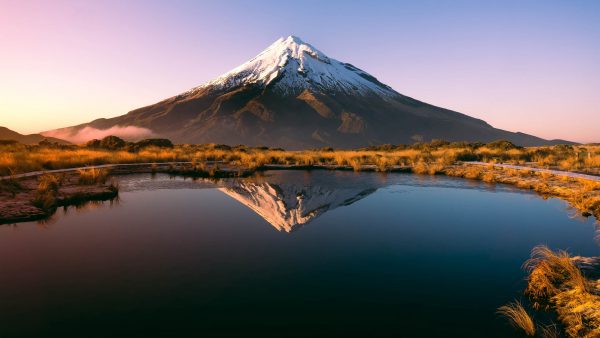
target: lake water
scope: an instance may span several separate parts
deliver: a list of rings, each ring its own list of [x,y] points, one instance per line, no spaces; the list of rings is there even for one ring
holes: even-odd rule
[[[521,265],[536,244],[566,249],[577,255],[599,256],[594,220],[575,218],[564,202],[555,199],[545,200],[532,193],[505,186],[452,178],[413,175],[319,171],[271,171],[248,179],[211,182],[158,175],[133,175],[119,177],[121,189],[119,200],[58,211],[50,221],[0,226],[0,337],[66,337],[214,337],[505,337],[518,336],[505,320],[495,314],[496,308],[522,296],[525,281]]]

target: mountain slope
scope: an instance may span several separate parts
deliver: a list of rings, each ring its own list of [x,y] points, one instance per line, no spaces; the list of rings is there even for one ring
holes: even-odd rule
[[[456,112],[431,105],[400,94],[374,77],[350,64],[333,59],[296,37],[291,36],[278,40],[253,59],[214,80],[176,96],[112,119],[99,119],[83,125],[47,132],[43,135],[82,140],[89,130],[116,128],[139,128],[144,135],[152,134],[167,137],[178,143],[219,143],[275,146],[291,149],[328,146],[348,148],[387,143],[410,143],[435,139],[477,141],[486,142],[504,138],[521,145],[537,145],[557,143],[521,133],[514,133],[494,128],[484,121]]]
[[[36,144],[41,141],[46,140],[50,142],[55,142],[61,144],[70,144],[69,142],[59,139],[51,137],[47,137],[39,134],[35,134],[25,135],[18,133],[5,127],[0,127],[0,140],[13,140],[25,144]]]

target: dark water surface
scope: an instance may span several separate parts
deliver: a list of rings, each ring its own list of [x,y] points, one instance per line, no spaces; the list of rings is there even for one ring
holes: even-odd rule
[[[165,176],[134,175],[120,177],[120,200],[59,212],[48,222],[0,226],[0,337],[210,337],[214,336],[253,337],[516,337],[515,331],[494,313],[496,308],[521,296],[525,280],[521,265],[535,245],[542,243],[586,256],[599,256],[593,220],[574,219],[563,201],[544,199],[516,189],[460,179],[411,175],[314,171],[280,171],[245,180],[214,183]]]

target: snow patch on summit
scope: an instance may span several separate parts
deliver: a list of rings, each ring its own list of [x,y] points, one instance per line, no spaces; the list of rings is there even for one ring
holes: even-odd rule
[[[285,38],[280,38],[254,58],[225,74],[201,86],[191,89],[191,93],[204,88],[211,87],[218,89],[228,89],[247,84],[260,84],[266,86],[272,84],[274,91],[287,95],[297,95],[306,89],[321,91],[335,90],[351,95],[363,95],[374,94],[385,97],[400,95],[388,86],[381,83],[375,78],[367,73],[349,64],[338,61],[329,57],[309,44],[294,36],[289,36]]]

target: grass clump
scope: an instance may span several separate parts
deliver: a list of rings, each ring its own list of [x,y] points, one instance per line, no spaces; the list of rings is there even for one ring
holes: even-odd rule
[[[537,246],[532,251],[531,258],[523,265],[529,273],[527,286],[525,293],[532,299],[534,308],[553,309],[558,314],[558,318],[565,327],[566,334],[570,337],[600,337],[600,291],[583,274],[580,268],[576,266],[569,254],[565,251],[553,251],[546,246]]]
[[[90,168],[88,169],[78,169],[79,176],[78,183],[82,185],[86,185],[103,184],[106,182],[108,175],[108,169]]]
[[[583,260],[579,257],[573,259],[568,252],[562,250],[554,251],[543,244],[532,249],[531,256],[522,266],[528,271],[527,284],[525,294],[531,299],[531,307],[536,310],[550,310],[556,313],[566,336],[587,338],[600,337],[600,283],[596,283],[587,277],[575,263],[576,260]],[[558,337],[562,336],[558,327],[554,324],[536,326],[531,316],[519,301],[515,301],[499,308],[498,313],[506,317],[514,327],[521,329],[527,336],[533,336],[537,333],[543,337]]]
[[[534,336],[536,332],[536,327],[532,318],[527,312],[522,305],[520,301],[515,301],[503,306],[499,307],[497,312],[507,318],[513,327],[523,330],[524,333],[529,336]]]
[[[413,165],[412,170],[414,173],[421,174],[435,175],[441,173],[445,167],[441,162],[428,163],[424,161],[419,161]]]
[[[48,174],[44,174],[38,178],[38,187],[33,201],[32,202],[33,205],[43,210],[52,210],[56,208],[57,204],[58,194],[58,190],[62,183],[62,178],[57,175]]]

